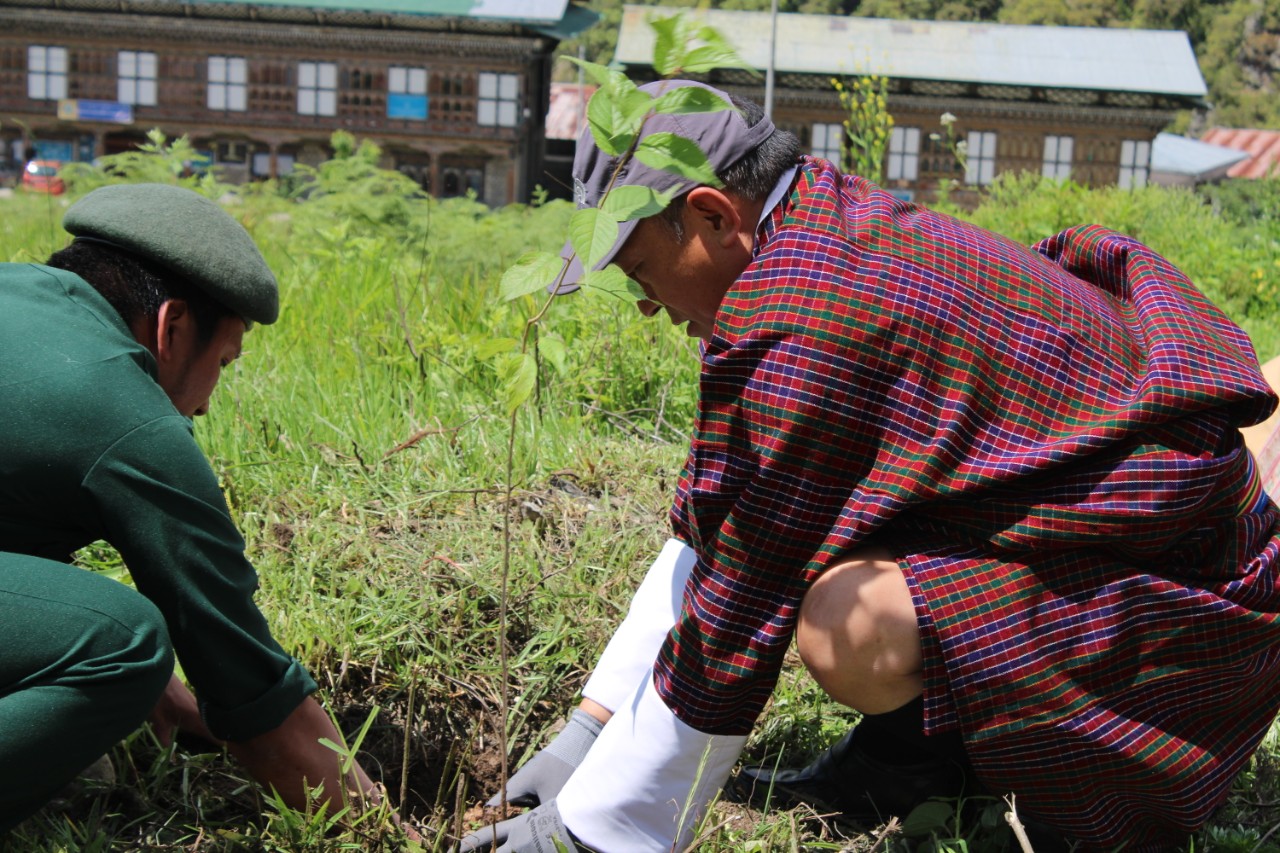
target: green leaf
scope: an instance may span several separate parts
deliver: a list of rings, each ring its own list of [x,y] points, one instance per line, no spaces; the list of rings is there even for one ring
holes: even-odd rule
[[[653,63],[655,70],[660,77],[670,77],[680,70],[682,58],[688,44],[688,27],[682,14],[677,14],[669,17],[650,19],[649,25],[655,34],[655,42],[653,52]]]
[[[928,834],[938,829],[945,828],[947,822],[954,813],[953,807],[948,803],[934,800],[930,800],[920,804],[908,814],[902,825],[902,833],[909,836],[919,836]]]
[[[933,844],[935,853],[969,853],[966,839],[960,838],[949,838],[947,839],[936,839]]]
[[[563,375],[566,370],[567,345],[560,335],[541,330],[539,334],[537,345],[539,355],[553,366],[556,372]]]
[[[612,157],[624,154],[630,147],[638,135],[645,118],[649,114],[653,99],[648,93],[640,91],[633,86],[630,90],[612,95],[599,88],[589,101],[587,109],[587,119],[597,146]]]
[[[637,301],[647,298],[638,284],[632,280],[615,264],[610,264],[603,269],[591,272],[585,275],[581,283],[583,287],[597,292],[619,297],[628,297]]]
[[[317,739],[320,744],[341,756],[347,755],[348,751],[345,746],[341,745],[326,737]]]
[[[535,360],[531,352],[515,352],[502,355],[495,362],[501,386],[502,400],[509,414],[513,413],[531,397],[535,386],[537,373]]]
[[[696,183],[718,187],[722,185],[701,149],[693,141],[669,132],[659,132],[647,136],[637,147],[635,156],[646,165],[682,176]]]
[[[476,343],[475,348],[476,357],[482,360],[491,359],[502,354],[509,353],[519,348],[519,342],[510,338],[485,338]]]
[[[581,260],[584,270],[591,270],[612,248],[618,237],[618,223],[611,217],[595,207],[576,210],[569,222],[569,239],[574,250]]]
[[[603,89],[599,89],[590,97],[587,108],[587,118],[596,146],[607,155],[618,156],[627,150],[635,138],[634,134],[628,135],[625,127],[619,127],[619,118],[613,102]]]
[[[685,56],[682,69],[682,73],[704,73],[716,68],[726,67],[743,68],[749,68],[738,55],[736,50],[727,45],[705,45],[689,51]]]
[[[638,133],[643,122],[650,112],[654,103],[653,95],[635,88],[634,90],[617,95],[614,99],[617,104],[617,113],[622,126],[629,132]]]
[[[611,94],[615,93],[629,81],[625,74],[609,67],[570,56],[563,57],[582,68],[600,88],[600,90]]]
[[[500,284],[500,292],[503,299],[508,301],[542,290],[558,280],[565,265],[564,260],[554,253],[531,251],[520,256],[513,265],[503,273]]]
[[[665,114],[685,114],[714,112],[733,108],[729,102],[709,90],[696,87],[682,87],[665,92],[653,102],[653,112]]]
[[[622,186],[611,190],[602,202],[600,209],[619,222],[635,219],[640,219],[657,214],[667,207],[671,200],[671,193],[658,192],[648,187],[640,186]]]

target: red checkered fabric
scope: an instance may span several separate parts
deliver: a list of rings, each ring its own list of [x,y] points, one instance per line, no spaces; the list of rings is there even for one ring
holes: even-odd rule
[[[1135,241],[1098,227],[1072,229],[1030,250],[980,229],[904,203],[820,161],[806,160],[793,193],[763,226],[754,261],[726,295],[703,357],[696,428],[672,515],[675,532],[699,554],[681,615],[656,662],[657,689],[676,716],[700,731],[736,735],[749,730],[773,689],[806,589],[826,567],[859,546],[878,542],[898,555],[915,598],[925,651],[926,728],[961,731],[981,780],[1096,849],[1161,850],[1206,819],[1258,743],[1280,705],[1280,538],[1277,508],[1266,496],[1236,428],[1265,418],[1276,404],[1246,336],[1167,262]]]

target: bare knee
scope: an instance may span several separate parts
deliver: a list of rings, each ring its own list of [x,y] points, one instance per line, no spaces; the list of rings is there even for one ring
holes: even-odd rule
[[[803,601],[796,632],[799,655],[816,681],[833,699],[865,713],[880,713],[897,708],[919,695],[922,689],[922,653],[914,606],[906,581],[896,562],[882,549],[868,548],[853,554],[850,558],[830,568],[813,583]]]

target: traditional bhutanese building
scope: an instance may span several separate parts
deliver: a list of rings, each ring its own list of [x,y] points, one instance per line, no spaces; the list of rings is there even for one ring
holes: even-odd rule
[[[528,199],[535,185],[543,182],[544,118],[549,100],[553,51],[560,41],[595,23],[596,15],[562,0],[105,0],[5,0],[0,7],[0,159],[86,160],[132,148],[154,127],[171,138],[186,135],[225,179],[235,181],[284,175],[297,163],[317,163],[328,157],[332,132],[344,130],[382,145],[386,165],[406,172],[439,197],[472,192],[491,205]]]
[[[962,189],[989,185],[1001,172],[1030,171],[1091,185],[1142,186],[1150,176],[1152,142],[1180,110],[1202,107],[1207,90],[1185,32],[1130,29],[1022,26],[981,23],[888,20],[856,17],[778,14],[775,40],[771,40],[771,15],[756,12],[704,11],[699,18],[726,36],[756,73],[722,68],[704,78],[731,92],[763,103],[772,42],[774,77],[773,121],[797,134],[809,152],[839,160],[845,114],[830,80],[875,75],[887,78],[888,108],[895,122],[887,150],[882,184],[905,197],[932,197],[941,180],[956,181]],[[678,10],[629,5],[624,10],[616,58],[634,79],[655,79],[651,63],[655,36],[646,19]],[[963,166],[949,145],[943,115],[954,116],[953,139],[966,143]]]

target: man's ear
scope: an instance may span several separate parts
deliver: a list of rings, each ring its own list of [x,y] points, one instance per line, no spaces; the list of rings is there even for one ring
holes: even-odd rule
[[[163,303],[160,307],[154,330],[156,337],[153,352],[158,362],[163,363],[175,358],[181,358],[194,341],[196,331],[193,317],[188,302],[180,299],[171,299]]]
[[[723,190],[707,186],[699,186],[689,192],[686,199],[686,215],[693,218],[692,225],[714,243],[727,248],[736,241],[744,223],[743,215],[734,197]]]

